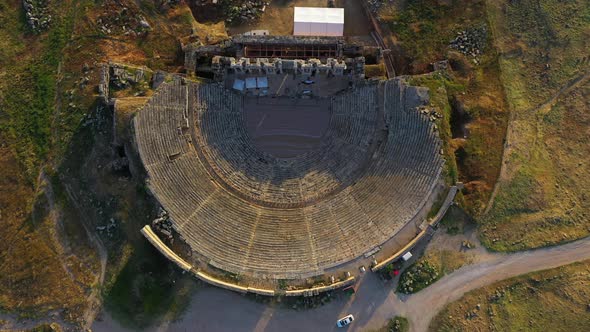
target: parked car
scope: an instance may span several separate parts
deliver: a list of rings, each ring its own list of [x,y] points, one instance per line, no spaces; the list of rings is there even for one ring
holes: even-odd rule
[[[301,82],[306,85],[310,85],[315,83],[316,82],[310,79],[307,79]]]
[[[352,322],[354,321],[354,316],[351,314],[348,315],[338,320],[336,325],[339,327],[344,327],[348,325]]]

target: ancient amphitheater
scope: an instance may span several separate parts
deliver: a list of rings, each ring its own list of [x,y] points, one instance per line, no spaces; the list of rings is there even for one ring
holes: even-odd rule
[[[350,262],[389,240],[424,207],[440,179],[443,162],[440,152],[441,143],[433,123],[416,109],[427,100],[427,90],[409,86],[400,78],[378,82],[364,81],[361,85],[323,100],[330,113],[329,123],[317,146],[290,158],[280,158],[255,147],[245,125],[244,104],[247,97],[226,89],[218,83],[202,84],[179,79],[161,85],[151,100],[134,118],[135,142],[148,175],[148,187],[170,216],[174,229],[204,263],[229,272],[267,279],[299,279],[323,274],[328,269]],[[301,104],[319,102],[309,98]],[[280,103],[281,99],[265,98]]]

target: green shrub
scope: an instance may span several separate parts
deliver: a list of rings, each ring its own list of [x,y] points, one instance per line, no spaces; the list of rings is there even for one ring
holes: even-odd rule
[[[439,279],[442,276],[439,270],[427,261],[419,261],[402,273],[398,287],[398,292],[409,294],[417,292],[425,288]]]

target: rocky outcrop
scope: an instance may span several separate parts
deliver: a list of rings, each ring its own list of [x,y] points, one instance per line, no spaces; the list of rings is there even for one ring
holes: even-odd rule
[[[110,71],[110,84],[117,89],[121,89],[129,87],[131,85],[135,85],[141,83],[147,83],[146,69],[142,68],[130,67],[117,64],[111,64]]]
[[[221,0],[212,2],[211,0],[192,0],[190,3],[196,18],[199,19],[199,13],[214,13],[230,24],[234,24],[256,20],[263,14],[270,3],[269,1],[253,0]]]
[[[450,47],[457,50],[463,54],[467,56],[471,56],[475,64],[479,64],[479,56],[484,52],[487,42],[487,30],[486,26],[478,27],[460,31],[458,32],[456,37],[450,42]]]
[[[47,29],[50,25],[52,18],[49,12],[49,0],[23,0],[23,5],[27,22],[30,27],[35,33],[39,33]]]

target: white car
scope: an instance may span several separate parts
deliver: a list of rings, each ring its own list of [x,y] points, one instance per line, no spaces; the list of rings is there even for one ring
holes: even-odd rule
[[[351,314],[348,315],[338,320],[336,325],[339,327],[344,327],[348,325],[352,322],[354,321],[354,316]]]

